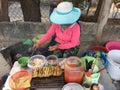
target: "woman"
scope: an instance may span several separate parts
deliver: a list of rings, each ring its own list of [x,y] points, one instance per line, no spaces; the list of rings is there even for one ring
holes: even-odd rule
[[[51,38],[52,38],[52,39],[48,46],[43,49],[43,48],[40,49],[43,55],[44,53],[45,55],[46,56],[50,54],[54,54],[58,56],[59,58],[72,56],[76,56],[78,52],[80,43],[80,27],[78,23],[77,22],[78,18],[79,19],[81,15],[81,10],[78,8],[73,7],[73,4],[70,2],[62,2],[57,5],[57,6],[53,11],[50,16],[50,20],[52,23],[52,24],[47,32],[43,38],[39,40],[35,45],[34,43],[33,49],[37,49],[38,48],[47,41]],[[51,37],[55,37],[53,38]]]

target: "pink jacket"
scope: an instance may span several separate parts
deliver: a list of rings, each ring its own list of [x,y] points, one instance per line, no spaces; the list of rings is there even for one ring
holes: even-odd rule
[[[41,45],[51,38],[52,38],[52,36],[56,35],[55,41],[58,42],[58,49],[69,49],[74,47],[80,45],[80,27],[78,23],[75,23],[69,26],[69,27],[64,30],[64,31],[63,33],[61,25],[56,24],[52,24],[51,26],[45,35],[42,39],[40,39],[38,43],[40,44],[38,45]]]

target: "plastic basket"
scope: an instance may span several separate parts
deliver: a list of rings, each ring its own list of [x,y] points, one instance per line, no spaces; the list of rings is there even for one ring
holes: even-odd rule
[[[106,44],[106,48],[108,51],[113,50],[120,50],[120,41],[111,41]]]
[[[83,62],[84,67],[86,67],[86,60],[90,61],[88,62],[93,61],[97,67],[99,63],[97,59],[93,57],[89,56],[85,56],[81,58],[82,60],[82,64]]]
[[[94,50],[87,50],[81,54],[81,57],[88,56],[96,57],[100,57],[101,52]]]
[[[100,56],[98,57],[102,59],[104,63],[103,63],[105,67],[108,65],[108,60],[104,52],[102,52],[100,53],[99,51],[95,52],[95,50],[87,50],[80,55],[82,56],[80,57],[85,57],[86,60],[88,58],[90,57],[86,57],[85,56],[88,56],[96,58],[93,56]],[[84,59],[84,58],[83,58],[83,59]]]
[[[32,74],[27,70],[22,70],[20,71],[19,71],[12,75],[9,80],[9,85],[11,89],[16,90],[26,90],[24,89],[29,87],[16,87],[14,81],[15,80],[21,77],[25,76],[29,76],[29,79],[28,79],[30,83],[32,79]]]

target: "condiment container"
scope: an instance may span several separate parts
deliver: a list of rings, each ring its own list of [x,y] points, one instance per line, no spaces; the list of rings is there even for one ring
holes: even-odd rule
[[[51,65],[56,66],[58,65],[58,57],[55,55],[51,55],[47,56],[46,60],[47,58],[47,63]]]
[[[99,88],[98,84],[92,84],[91,89],[92,90],[99,90]]]
[[[104,90],[104,86],[101,84],[92,84],[91,86],[91,90]]]
[[[81,59],[77,57],[73,56],[70,56],[72,57],[67,58],[65,62],[64,75],[65,82],[68,83],[72,82],[81,83],[83,78],[84,70]]]
[[[89,72],[86,72],[84,78],[83,83],[87,83],[87,84],[91,85],[92,81],[91,76],[91,72],[87,71]]]
[[[65,85],[64,85],[62,89],[63,90],[84,90],[82,86],[80,84],[76,83],[69,83]]]
[[[81,86],[83,86],[84,90],[90,90],[91,87],[92,86],[86,83],[85,83]]]

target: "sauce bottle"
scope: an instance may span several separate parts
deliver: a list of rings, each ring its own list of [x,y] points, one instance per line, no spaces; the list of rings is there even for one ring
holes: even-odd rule
[[[91,74],[92,73],[88,71],[87,73],[86,71],[84,78],[83,83],[86,83],[90,85],[92,84]]]

